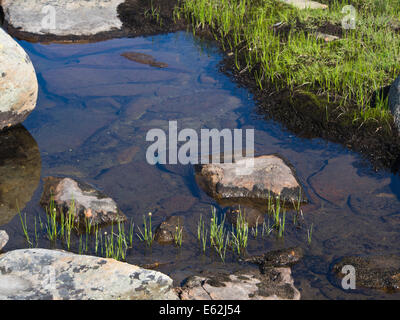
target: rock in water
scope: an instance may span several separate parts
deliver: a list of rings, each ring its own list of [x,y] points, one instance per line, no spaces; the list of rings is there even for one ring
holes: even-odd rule
[[[168,67],[168,64],[162,62],[156,61],[156,59],[150,55],[144,54],[145,53],[130,52],[126,52],[121,54],[121,55],[129,60],[139,63],[144,64],[155,67],[162,68]]]
[[[49,34],[59,36],[88,36],[117,29],[121,29],[122,23],[118,17],[117,8],[125,0],[3,0],[2,5],[4,12],[5,20],[8,26],[17,31],[39,35],[45,35]]]
[[[204,190],[211,196],[217,199],[241,199],[246,198],[263,200],[280,195],[280,199],[286,203],[297,202],[300,196],[301,202],[305,202],[304,193],[292,169],[279,157],[275,155],[265,155],[253,158],[245,158],[229,163],[225,163],[203,164],[195,166],[196,172],[196,180],[200,187]]]
[[[396,80],[393,83],[390,88],[388,98],[389,107],[394,118],[394,121],[399,133],[400,133],[400,76],[398,76]]]
[[[299,247],[295,247],[297,248],[292,248],[277,250],[265,253],[265,254],[244,259],[244,261],[252,263],[259,265],[260,271],[263,273],[267,273],[270,268],[281,267],[288,267],[293,265],[299,261],[303,256],[303,250]]]
[[[35,108],[38,94],[38,84],[35,71],[30,58],[17,42],[12,39],[4,30],[0,28],[0,130],[14,125],[23,122],[33,109]]]
[[[369,257],[353,256],[344,257],[338,262],[333,265],[332,271],[337,277],[342,278],[349,273],[347,271],[342,274],[343,266],[351,266],[355,268],[355,279],[356,289],[361,287],[373,289],[378,289],[390,292],[398,291],[400,288],[400,256],[392,255],[387,255],[385,256],[371,256]]]
[[[126,221],[126,216],[120,210],[114,200],[108,197],[88,184],[76,181],[70,178],[48,177],[44,179],[44,190],[41,198],[40,203],[44,208],[48,209],[52,198],[57,209],[57,216],[62,212],[65,216],[73,204],[75,208],[75,223],[85,227],[85,218],[94,225],[105,225],[117,222]]]
[[[22,249],[8,252],[0,257],[0,299],[25,300],[41,299],[96,300],[128,300],[151,299],[158,300],[171,299],[176,300],[177,296],[172,287],[172,279],[157,271],[143,269],[137,266],[119,262],[113,259],[107,259],[91,256],[79,255],[57,250],[35,249]]]
[[[163,222],[158,226],[155,232],[155,239],[158,243],[163,244],[170,244],[175,242],[175,237],[177,237],[183,233],[184,217],[182,216],[170,216]]]
[[[9,239],[9,237],[5,230],[0,230],[0,249],[1,251],[3,247],[4,248],[7,243]]]
[[[276,268],[268,270],[270,271],[263,275],[252,272],[243,271],[232,274],[228,274],[222,273],[209,276],[194,276],[187,279],[183,287],[178,290],[179,295],[182,300],[300,300],[300,293],[294,286],[290,268]]]
[[[37,143],[27,130],[22,125],[18,125],[0,133],[0,222],[0,226],[9,223],[14,217],[18,213],[18,209],[23,210],[32,197],[35,191],[39,185],[41,173],[41,158],[39,149]]]

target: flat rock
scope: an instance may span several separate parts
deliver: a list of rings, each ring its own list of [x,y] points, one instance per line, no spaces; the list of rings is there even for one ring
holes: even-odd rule
[[[268,252],[262,255],[253,256],[248,258],[244,259],[244,261],[252,263],[259,265],[260,271],[262,273],[267,273],[270,268],[281,267],[289,267],[300,261],[303,257],[303,251],[299,246],[294,248],[290,248],[277,250]]]
[[[2,250],[5,246],[9,240],[9,237],[5,230],[0,230],[0,250]]]
[[[44,208],[49,208],[52,198],[57,209],[57,216],[62,212],[65,216],[74,202],[75,210],[74,223],[85,227],[85,218],[94,225],[106,225],[121,221],[126,221],[126,216],[120,210],[114,200],[108,197],[88,184],[76,181],[70,178],[48,177],[44,179],[44,188],[40,202]]]
[[[164,221],[159,225],[155,231],[155,239],[158,243],[163,244],[169,244],[174,243],[175,239],[175,235],[176,235],[178,230],[182,230],[179,232],[183,232],[184,218],[183,216],[170,216]]]
[[[286,3],[295,7],[299,9],[327,9],[328,7],[327,5],[319,3],[319,2],[308,0],[279,0],[282,2]]]
[[[18,208],[22,211],[31,199],[35,191],[39,185],[41,173],[41,157],[38,145],[34,139],[26,129],[22,126],[18,125],[0,133],[0,222],[0,226],[8,223],[18,214]]]
[[[125,0],[3,0],[2,5],[4,12],[5,20],[8,25],[19,32],[23,32],[40,35],[45,35],[49,34],[59,36],[86,36],[121,29],[122,23],[117,14],[117,7]],[[53,11],[55,15],[52,16]]]
[[[398,132],[400,132],[400,76],[398,76],[393,83],[390,88],[388,98],[389,107],[393,115],[394,120],[395,124],[398,129]]]
[[[221,273],[209,276],[192,276],[187,279],[183,287],[177,290],[182,300],[300,300],[300,293],[294,286],[290,268],[275,268],[269,270],[269,272],[263,275],[249,271],[250,272],[243,271],[232,274]]]
[[[400,288],[400,256],[394,255],[387,255],[383,256],[372,256],[368,257],[354,256],[343,257],[339,262],[335,263],[332,268],[333,273],[340,278],[343,278],[342,268],[346,265],[350,265],[354,267],[356,272],[356,289],[361,287],[366,288],[383,290],[389,292],[398,291]]]
[[[29,57],[19,44],[10,37],[4,30],[0,28],[0,130],[14,125],[23,122],[35,107],[36,105],[38,93],[38,84],[35,70]]]
[[[137,266],[119,262],[113,259],[107,259],[90,256],[78,255],[62,251],[39,249],[23,249],[8,252],[0,257],[0,299],[15,300],[59,300],[63,299],[72,300],[130,300],[151,299],[158,300],[171,299],[176,300],[177,296],[172,287],[172,279],[160,272],[144,269]]]
[[[280,195],[280,200],[288,203],[297,202],[301,194],[301,202],[306,202],[303,191],[297,179],[293,170],[286,164],[284,160],[275,155],[265,155],[254,158],[254,167],[251,158],[245,158],[229,163],[217,163],[196,165],[196,180],[200,187],[209,195],[217,199],[238,199],[242,198],[261,199],[263,200]]]

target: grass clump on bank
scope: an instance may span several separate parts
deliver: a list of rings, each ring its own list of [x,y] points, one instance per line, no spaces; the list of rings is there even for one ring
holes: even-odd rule
[[[323,0],[319,2],[328,4],[329,8],[325,10],[314,9],[300,10],[276,0],[187,0],[182,3],[182,9],[187,18],[197,29],[210,28],[216,40],[222,44],[223,48],[232,52],[235,58],[235,66],[239,72],[249,71],[261,89],[272,86],[278,90],[284,88],[313,92],[340,107],[340,115],[345,115],[358,125],[369,120],[389,122],[391,117],[385,99],[375,98],[375,106],[370,106],[375,92],[390,84],[400,72],[400,0]],[[346,4],[354,6],[356,14],[356,22],[355,29],[342,29],[342,21],[348,13],[341,13]],[[317,38],[317,32],[328,33],[339,36],[339,40],[328,42]],[[326,110],[326,116],[329,121],[330,110]]]

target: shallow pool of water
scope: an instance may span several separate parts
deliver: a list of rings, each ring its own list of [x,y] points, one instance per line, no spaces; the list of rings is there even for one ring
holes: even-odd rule
[[[228,252],[225,264],[210,249],[204,256],[197,241],[197,225],[200,215],[210,218],[212,205],[222,209],[216,202],[196,186],[191,165],[149,165],[146,160],[146,149],[151,143],[146,141],[146,133],[153,128],[167,129],[169,120],[178,120],[178,129],[191,128],[198,131],[202,128],[255,128],[255,154],[279,153],[294,166],[311,202],[303,208],[304,218],[299,229],[295,227],[288,213],[284,239],[270,236],[264,239],[250,237],[248,252],[254,254],[288,246],[301,246],[306,252],[304,259],[292,269],[296,287],[301,291],[303,299],[400,298],[398,294],[392,295],[370,290],[348,292],[333,285],[328,274],[329,266],[337,259],[345,255],[362,254],[368,255],[398,253],[398,244],[400,240],[399,177],[386,172],[374,172],[369,164],[359,156],[338,145],[318,139],[309,140],[296,137],[276,123],[266,121],[256,113],[256,107],[251,95],[244,88],[239,88],[225,75],[219,72],[218,65],[222,58],[217,49],[200,42],[190,34],[180,33],[152,37],[114,40],[85,44],[35,44],[20,42],[31,58],[37,72],[40,88],[37,107],[24,123],[26,139],[38,145],[41,159],[32,160],[41,171],[41,177],[52,175],[69,176],[92,184],[116,200],[124,213],[138,225],[142,224],[142,216],[152,211],[154,226],[170,215],[184,215],[186,234],[182,248],[155,244],[150,251],[137,238],[133,248],[128,250],[127,261],[134,264],[163,263],[158,270],[170,275],[177,285],[186,277],[205,270],[233,270],[244,267]],[[27,247],[21,227],[20,219],[15,209],[15,216],[1,228],[9,233],[10,241],[5,250]],[[30,188],[33,197],[24,201],[29,229],[33,229],[34,217],[45,214],[38,204],[42,190],[42,183]],[[158,60],[168,64],[167,68],[159,69],[127,60],[120,54],[128,51],[150,54]],[[312,224],[313,230],[311,245],[307,240],[307,230]],[[39,242],[40,247],[50,247],[44,236]]]

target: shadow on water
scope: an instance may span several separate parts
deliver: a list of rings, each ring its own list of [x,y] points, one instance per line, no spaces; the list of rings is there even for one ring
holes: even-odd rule
[[[42,176],[56,175],[77,178],[92,184],[116,200],[124,213],[138,226],[142,225],[143,215],[152,212],[154,227],[170,215],[184,215],[186,234],[182,248],[155,244],[150,251],[136,238],[133,248],[128,250],[127,262],[137,264],[161,263],[159,270],[170,275],[177,285],[185,278],[203,270],[235,270],[243,267],[229,251],[225,263],[209,248],[204,256],[197,241],[197,225],[201,214],[207,221],[211,216],[211,206],[215,204],[221,216],[223,208],[196,186],[192,166],[176,165],[151,166],[146,161],[146,149],[151,143],[146,141],[146,133],[154,127],[168,131],[168,120],[178,121],[178,129],[191,128],[198,132],[202,128],[255,129],[255,154],[280,154],[296,168],[298,177],[310,199],[310,204],[303,207],[304,221],[300,227],[293,224],[291,212],[288,213],[284,239],[278,239],[272,235],[263,239],[250,236],[248,254],[255,254],[288,246],[302,246],[307,255],[293,270],[295,285],[302,290],[302,298],[393,298],[399,295],[386,295],[378,291],[348,293],[332,284],[327,274],[331,262],[345,255],[398,253],[400,219],[392,219],[399,211],[399,177],[384,171],[376,172],[357,155],[338,145],[318,139],[302,139],[284,130],[279,124],[264,120],[257,112],[252,96],[218,71],[218,65],[222,58],[215,48],[205,46],[191,35],[180,33],[141,38],[108,40],[104,42],[84,44],[35,44],[20,42],[33,60],[40,84],[37,108],[23,124],[29,131],[16,127],[16,146],[32,145],[28,151],[20,152],[15,148],[16,163],[28,161],[21,173],[11,168],[7,158],[1,158],[0,196],[3,202],[9,189],[20,196],[21,208],[34,195],[24,209],[30,229],[36,216],[45,214],[38,204],[42,186],[36,189],[40,173],[40,158],[34,138],[37,142],[42,160]],[[0,218],[11,239],[5,250],[26,247],[19,219],[11,214],[2,214]],[[128,51],[144,53],[169,66],[161,69],[127,60],[120,54]],[[312,244],[307,242],[307,228],[313,224]],[[15,173],[14,185],[3,179],[4,175],[11,176]],[[51,247],[43,236],[38,245],[42,247]]]

